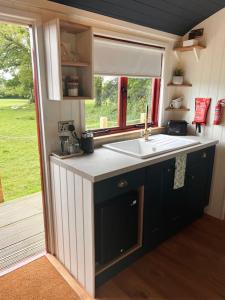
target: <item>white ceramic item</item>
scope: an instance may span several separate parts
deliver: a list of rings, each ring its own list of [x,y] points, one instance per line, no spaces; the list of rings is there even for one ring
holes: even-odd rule
[[[189,40],[183,41],[183,47],[194,46],[198,45],[198,40],[194,39]]]
[[[172,108],[177,109],[181,108],[183,99],[181,96],[180,98],[174,99],[171,101],[170,107]]]
[[[173,84],[178,85],[182,85],[184,81],[184,76],[173,76],[172,81]]]

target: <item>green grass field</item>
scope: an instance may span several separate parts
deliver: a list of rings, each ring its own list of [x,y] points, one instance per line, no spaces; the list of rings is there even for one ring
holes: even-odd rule
[[[40,191],[40,173],[37,141],[35,113],[34,104],[29,104],[27,100],[7,99],[0,99],[0,175],[2,180],[4,195],[4,200],[6,201],[14,199]]]
[[[95,105],[95,101],[93,100],[86,100],[85,103],[85,111],[86,129],[99,129],[100,127],[100,117],[107,117],[108,121],[108,127],[117,127],[118,125],[118,119],[117,121],[118,113],[118,106],[117,102],[103,102],[101,106],[97,107]],[[136,103],[128,102],[127,111],[127,125],[136,124],[136,123],[140,123],[140,117],[141,113],[144,113],[146,108],[146,103],[144,102],[139,102],[137,101]]]

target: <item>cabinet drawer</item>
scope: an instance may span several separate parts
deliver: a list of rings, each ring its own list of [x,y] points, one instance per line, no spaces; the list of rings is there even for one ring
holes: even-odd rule
[[[215,150],[215,146],[211,146],[213,147],[206,148],[192,153],[188,154],[188,160],[187,158],[188,166],[192,166],[191,165],[206,161],[209,161],[213,159]]]
[[[145,179],[145,169],[140,169],[114,177],[95,183],[94,188],[94,193],[95,203],[99,203],[106,200],[122,194],[126,193],[130,190],[134,190],[143,185],[144,185]]]

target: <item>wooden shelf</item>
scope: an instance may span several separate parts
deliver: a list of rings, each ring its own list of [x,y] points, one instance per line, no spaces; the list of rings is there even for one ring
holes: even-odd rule
[[[196,60],[198,63],[200,56],[200,50],[204,49],[207,47],[200,45],[196,45],[194,46],[178,47],[174,48],[175,54],[178,60],[179,58],[180,60],[179,53],[190,51],[192,51],[194,53]]]
[[[167,86],[181,87],[192,87],[192,84],[186,83],[182,84],[178,84],[168,83]]]
[[[64,61],[60,64],[64,67],[87,67],[91,64],[88,63],[82,62],[74,62]]]
[[[185,107],[182,107],[178,109],[174,108],[167,107],[165,110],[167,111],[180,112],[190,111],[190,109]]]
[[[53,101],[74,100],[78,100],[93,99],[93,74],[92,70],[93,62],[93,52],[92,54],[93,37],[92,28],[60,19],[54,19],[50,20],[44,24],[44,34],[46,46],[45,48],[47,76],[48,99]],[[63,79],[71,76],[77,76],[79,83],[79,93],[83,96],[73,97],[63,97]],[[69,50],[65,49],[63,60],[60,54],[61,48],[62,44],[68,45]],[[75,62],[70,55],[72,52],[80,55]]]
[[[200,45],[196,45],[194,46],[179,47],[174,48],[174,51],[184,52],[189,51],[194,51],[192,50],[197,49],[201,50],[207,48],[204,46]]]

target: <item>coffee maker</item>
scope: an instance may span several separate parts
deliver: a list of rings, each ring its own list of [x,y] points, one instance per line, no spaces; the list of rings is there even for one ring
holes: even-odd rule
[[[61,154],[62,156],[66,156],[78,153],[80,153],[80,146],[78,137],[77,137],[73,120],[69,120],[71,121],[59,121],[58,124],[58,134],[60,142]]]

